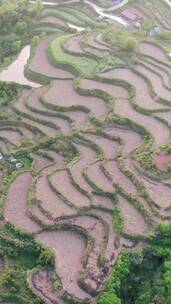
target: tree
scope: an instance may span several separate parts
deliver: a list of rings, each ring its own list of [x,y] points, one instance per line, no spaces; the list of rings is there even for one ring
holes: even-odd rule
[[[116,53],[120,54],[120,52],[133,53],[135,52],[138,46],[138,43],[136,39],[132,34],[125,31],[121,29],[117,29],[113,30],[113,29],[106,34],[106,38],[107,40],[111,45],[113,49]]]
[[[98,300],[98,304],[121,304],[121,300],[116,296],[117,295],[113,293],[115,292],[110,291],[108,292],[103,293],[102,297],[101,295],[99,302]]]
[[[40,254],[38,261],[40,265],[45,265],[52,266],[54,263],[54,256],[52,252],[47,248],[43,248]]]
[[[23,33],[27,30],[27,26],[28,27],[26,22],[24,21],[19,21],[16,23],[15,30],[14,28],[15,32],[21,33]]]
[[[125,49],[124,47],[125,51],[130,52],[134,52],[137,48],[138,44],[136,39],[132,37],[130,37],[126,39],[125,44]]]
[[[13,51],[16,52],[21,48],[22,42],[19,40],[15,41],[12,43],[12,45]]]
[[[37,46],[39,42],[40,39],[39,36],[35,35],[32,40],[32,44],[33,46]]]
[[[159,229],[162,234],[167,235],[171,230],[169,222],[165,221],[163,222],[161,222],[159,226]]]

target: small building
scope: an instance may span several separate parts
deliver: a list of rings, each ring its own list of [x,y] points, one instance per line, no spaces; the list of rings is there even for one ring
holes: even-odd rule
[[[125,10],[121,12],[121,17],[127,21],[132,23],[136,23],[141,21],[142,17],[133,9],[129,8],[131,9],[125,9]]]

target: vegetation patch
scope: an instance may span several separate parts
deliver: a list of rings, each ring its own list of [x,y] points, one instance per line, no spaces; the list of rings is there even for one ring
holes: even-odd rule
[[[69,39],[70,35],[67,35],[63,36],[59,36],[54,39],[51,43],[48,49],[48,55],[49,59],[52,63],[53,64],[64,68],[73,71],[75,74],[80,75],[86,77],[90,77],[95,73],[97,66],[97,62],[93,59],[87,57],[81,56],[74,56],[67,53],[66,53],[62,47],[63,44]]]

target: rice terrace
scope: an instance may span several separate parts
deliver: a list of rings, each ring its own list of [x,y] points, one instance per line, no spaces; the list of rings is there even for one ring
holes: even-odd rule
[[[167,0],[32,0],[0,0],[0,199],[0,304],[171,304],[171,1]]]

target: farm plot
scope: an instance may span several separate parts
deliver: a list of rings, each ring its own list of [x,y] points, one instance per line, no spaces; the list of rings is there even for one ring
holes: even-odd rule
[[[29,173],[23,173],[22,175],[18,176],[11,186],[11,187],[8,194],[7,200],[5,205],[4,216],[7,221],[9,221],[19,227],[23,229],[29,230],[32,231],[37,231],[40,229],[38,225],[27,215],[28,211],[27,212],[28,196],[29,188],[31,185],[31,174]]]
[[[95,97],[85,96],[80,96],[76,91],[74,88],[74,83],[71,81],[54,80],[52,85],[50,89],[43,95],[43,99],[44,103],[49,104],[47,105],[51,104],[51,108],[53,107],[54,109],[66,111],[76,110],[86,112],[90,112],[96,116],[102,116],[106,114],[107,113],[107,109],[105,104],[103,100],[99,98]]]
[[[102,77],[106,77],[110,78],[110,77],[123,80],[124,81],[125,80],[134,86],[135,82],[136,84],[136,89],[135,87],[136,96],[136,100],[137,104],[143,108],[150,110],[162,109],[162,108],[155,100],[155,98],[150,95],[150,89],[146,80],[144,79],[134,71],[127,69],[115,69],[108,72],[104,73],[101,74]]]
[[[30,77],[36,77],[41,78],[41,74],[42,75],[48,78],[63,78],[61,79],[70,78],[68,79],[73,78],[73,75],[69,72],[54,66],[50,64],[46,55],[46,49],[47,49],[52,38],[51,37],[47,37],[43,39],[42,39],[36,48],[34,52],[34,54],[30,61],[30,62],[28,65],[28,72],[30,75]]]
[[[142,42],[140,45],[140,51],[144,54],[149,56],[152,57],[153,60],[158,60],[159,62],[163,62],[170,67],[171,65],[171,63],[168,56],[167,55],[163,49],[162,51],[162,48],[157,46],[157,45],[145,42]]]
[[[65,52],[63,48],[62,49],[62,45],[66,43],[70,36],[68,35],[64,35],[66,36],[60,36],[53,39],[48,48],[48,57],[51,63],[55,66],[63,67],[65,69],[73,72],[74,74],[79,75],[79,74],[86,77],[91,77],[95,73],[97,66],[97,62],[93,59],[89,57],[85,56],[75,56]]]
[[[0,191],[0,209],[5,227],[10,233],[14,233],[14,238],[30,240],[29,247],[36,243],[36,265],[28,260],[29,270],[25,275],[30,288],[34,294],[50,304],[87,303],[94,301],[105,285],[115,267],[119,254],[126,250],[141,247],[149,241],[148,234],[154,231],[157,224],[164,220],[170,221],[171,217],[170,147],[171,113],[170,109],[171,97],[170,75],[171,61],[163,49],[153,42],[141,42],[135,60],[126,58],[124,67],[107,67],[100,74],[98,68],[103,59],[103,55],[112,58],[114,50],[105,40],[105,23],[95,20],[93,15],[87,13],[88,7],[74,2],[73,6],[63,4],[42,10],[41,15],[35,25],[35,32],[39,33],[38,27],[51,30],[59,30],[58,34],[43,35],[33,48],[24,73],[33,80],[43,84],[35,89],[29,87],[22,90],[10,107],[9,117],[2,119],[0,129],[0,169],[2,173]],[[23,159],[28,166],[11,171],[10,159],[15,157]],[[158,23],[161,15],[165,15],[163,23],[165,27],[169,26],[165,11],[159,6]],[[24,248],[23,243],[17,254],[17,258]],[[81,27],[84,31],[76,32]]]

